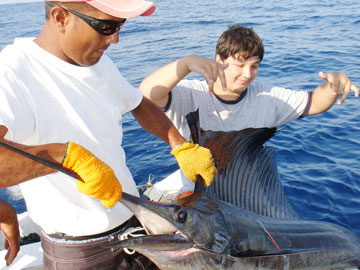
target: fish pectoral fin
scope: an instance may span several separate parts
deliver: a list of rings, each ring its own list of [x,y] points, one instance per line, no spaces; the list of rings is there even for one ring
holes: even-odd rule
[[[121,240],[112,242],[112,243],[105,244],[101,247],[106,247],[113,248],[120,247],[132,249],[136,250],[143,249],[148,249],[161,251],[180,250],[189,248],[193,246],[193,242],[188,240],[188,239],[181,235],[175,234],[160,234],[158,235],[149,235]]]

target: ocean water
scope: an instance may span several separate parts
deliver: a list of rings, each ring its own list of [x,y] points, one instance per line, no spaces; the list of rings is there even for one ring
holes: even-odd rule
[[[196,54],[213,58],[218,36],[230,25],[237,23],[253,28],[263,40],[265,47],[265,56],[261,64],[257,81],[290,88],[311,91],[323,82],[318,76],[318,72],[344,71],[356,85],[360,87],[360,0],[327,0],[323,1],[309,0],[298,1],[292,0],[275,1],[271,0],[195,1],[155,0],[157,11],[151,17],[140,17],[128,20],[120,34],[119,44],[110,46],[108,53],[124,76],[136,87],[144,77],[159,67],[185,55]],[[360,235],[360,102],[352,93],[342,106],[335,105],[329,111],[320,115],[300,119],[280,127],[280,132],[268,142],[274,148],[282,182],[290,200],[298,212],[305,218],[333,222],[349,228]],[[124,124],[124,146],[127,156],[127,162],[137,183],[143,185],[151,174],[158,182],[178,168],[175,159],[169,154],[170,148],[161,141],[140,128],[131,114],[126,114]],[[0,5],[0,49],[12,42],[15,37],[36,36],[40,31],[44,21],[44,13],[43,2]],[[25,204],[16,188],[0,190],[0,196],[13,203],[19,213],[25,211]],[[202,78],[194,73],[187,78]]]

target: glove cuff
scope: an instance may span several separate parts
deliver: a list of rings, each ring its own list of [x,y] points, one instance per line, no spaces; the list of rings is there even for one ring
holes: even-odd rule
[[[170,153],[176,157],[177,154],[183,150],[194,148],[197,145],[195,144],[191,141],[188,141],[184,142],[184,143],[180,145],[175,147]]]
[[[66,145],[63,157],[61,164],[63,165],[65,161],[65,157],[66,158],[69,145],[70,142],[67,142]]]
[[[66,168],[71,169],[76,172],[81,168],[76,168],[81,164],[83,164],[90,159],[94,157],[92,153],[81,146],[73,142],[69,141],[67,144],[64,154],[64,158],[63,161],[62,166]]]

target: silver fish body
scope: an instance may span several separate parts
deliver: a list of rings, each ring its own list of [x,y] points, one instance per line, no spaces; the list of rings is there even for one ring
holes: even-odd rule
[[[200,130],[198,114],[189,114],[188,120],[193,140],[208,148],[212,151],[218,172],[213,183],[206,190],[201,176],[197,181],[194,194],[169,203],[159,203],[143,199],[124,193],[121,201],[134,213],[146,229],[149,235],[118,241],[107,245],[113,247],[124,247],[135,250],[151,259],[161,269],[213,269],[267,269],[290,269],[294,270],[307,269],[321,270],[338,269],[360,269],[360,237],[347,229],[331,223],[302,219],[293,208],[282,187],[277,170],[273,151],[264,143],[275,134],[276,129],[249,129],[233,132],[217,132]]]
[[[282,219],[262,216],[245,209],[208,197],[206,193],[199,192],[177,201],[173,204],[158,204],[128,195],[124,196],[123,203],[133,210],[137,211],[141,208],[153,211],[179,229],[180,234],[151,235],[122,241],[121,245],[139,252],[150,258],[160,269],[327,269],[349,269],[360,265],[360,240],[358,236],[346,229],[331,223],[293,219]]]

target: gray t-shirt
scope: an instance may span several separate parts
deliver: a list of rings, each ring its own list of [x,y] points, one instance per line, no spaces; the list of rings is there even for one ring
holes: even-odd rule
[[[199,109],[200,125],[202,129],[216,131],[229,131],[240,130],[248,128],[276,127],[306,115],[309,109],[311,102],[311,92],[305,91],[296,91],[278,87],[274,87],[258,84],[250,85],[246,91],[237,100],[231,101],[225,101],[213,94],[208,94],[208,86],[206,81],[190,80],[182,80],[170,93],[168,102],[164,110],[167,115],[185,138],[190,140],[190,133],[185,116],[189,113]]]

